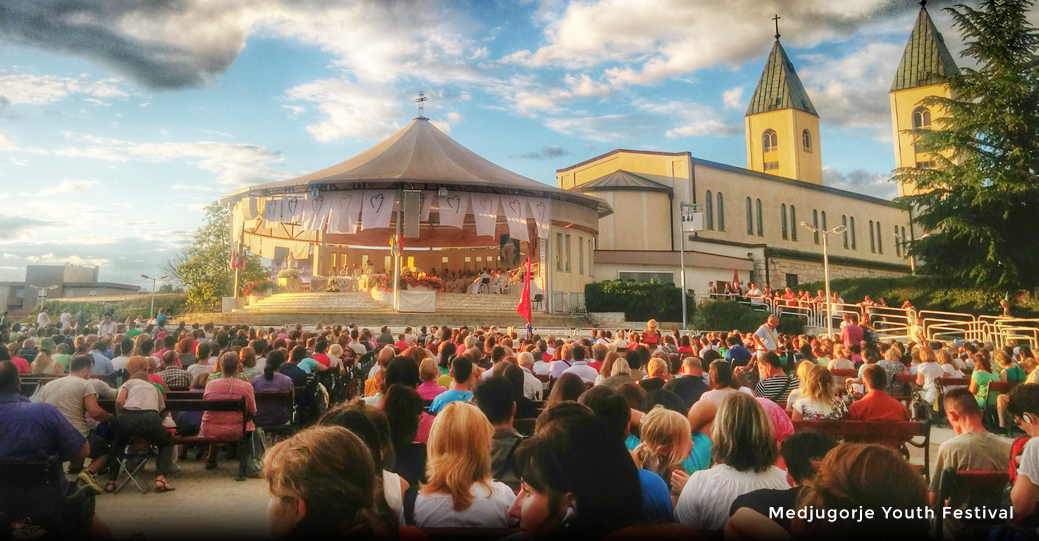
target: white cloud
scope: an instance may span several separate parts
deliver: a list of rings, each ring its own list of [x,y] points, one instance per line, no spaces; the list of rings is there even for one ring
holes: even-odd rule
[[[642,103],[638,105],[640,109],[667,119],[677,119],[679,125],[666,131],[665,136],[671,138],[679,137],[714,136],[728,136],[742,134],[744,127],[726,123],[720,114],[713,108],[696,103],[671,101],[664,103]]]
[[[214,191],[214,188],[206,186],[196,185],[174,184],[172,187],[173,190],[181,190],[204,191],[209,192]]]
[[[380,139],[400,128],[399,120],[403,117],[399,105],[405,102],[402,97],[387,89],[373,87],[363,88],[342,79],[325,79],[291,88],[285,92],[290,99],[315,103],[318,109],[325,114],[325,119],[316,124],[308,125],[307,129],[316,140],[326,142],[345,137],[356,137],[372,139]]]
[[[744,88],[741,86],[723,92],[723,103],[726,108],[740,110],[743,106],[742,99]]]
[[[256,145],[206,141],[196,142],[141,143],[87,135],[66,134],[71,138],[86,145],[60,148],[51,153],[61,156],[81,158],[81,157],[121,162],[136,160],[154,163],[181,161],[215,174],[217,183],[233,186],[246,186],[260,181],[285,178],[291,176],[275,167],[285,160],[281,153]]]
[[[28,74],[9,74],[5,71],[0,70],[0,96],[6,97],[12,104],[42,105],[60,101],[73,94],[79,94],[92,96],[86,100],[102,105],[109,105],[95,98],[126,98],[127,94],[116,86],[117,80],[111,79],[92,81],[67,77],[43,76]]]
[[[449,122],[441,120],[430,120],[430,124],[431,124],[435,127],[441,131],[446,134],[450,134],[451,130],[451,126]]]
[[[464,116],[457,112],[452,111],[452,112],[447,113],[447,118],[449,122],[454,123],[459,123],[464,120]]]
[[[823,179],[824,185],[863,194],[885,199],[893,199],[897,194],[897,187],[895,182],[891,181],[892,175],[888,173],[874,173],[861,169],[856,169],[846,174],[839,171],[830,166],[823,166]]]
[[[574,76],[567,74],[564,79],[572,94],[579,97],[597,97],[602,98],[610,95],[610,86],[607,84],[594,82],[586,73],[579,76]]]
[[[98,181],[91,180],[89,181],[85,180],[73,181],[66,180],[57,186],[41,190],[38,195],[41,196],[50,196],[77,192],[87,190],[99,184]]]
[[[570,118],[550,118],[545,121],[546,127],[560,133],[594,141],[607,142],[625,138],[637,137],[652,134],[660,129],[658,120],[647,115],[621,114],[610,114],[599,116],[586,116]]]
[[[7,253],[3,253],[1,258],[5,260],[20,259],[20,256],[19,256],[15,254]]]

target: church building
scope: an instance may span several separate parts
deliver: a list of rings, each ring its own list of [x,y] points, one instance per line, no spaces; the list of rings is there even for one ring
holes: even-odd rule
[[[731,283],[735,271],[742,281],[780,289],[823,279],[821,232],[844,226],[843,233],[830,233],[827,239],[831,278],[908,275],[912,265],[905,247],[921,234],[911,226],[911,210],[903,203],[824,186],[819,116],[777,36],[745,115],[747,158],[746,168],[699,159],[686,152],[658,152],[618,149],[557,171],[557,187],[604,199],[615,212],[600,219],[592,253],[594,263],[588,280],[616,280],[655,281],[680,284],[681,245],[684,241],[686,286],[700,294],[707,292],[708,282]],[[914,137],[905,130],[929,128],[932,119],[943,115],[919,104],[927,96],[951,96],[944,80],[958,68],[925,8],[921,8],[890,92],[896,167],[929,167],[932,160],[914,149]],[[682,233],[682,203],[693,203],[703,214],[702,231]],[[915,187],[899,185],[898,196],[915,193]],[[819,233],[801,225],[804,221]]]

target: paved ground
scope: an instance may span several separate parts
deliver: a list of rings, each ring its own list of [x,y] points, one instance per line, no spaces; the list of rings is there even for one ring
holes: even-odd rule
[[[267,534],[266,511],[268,496],[264,480],[250,479],[240,483],[234,480],[236,462],[223,460],[218,470],[208,471],[203,468],[203,462],[188,459],[179,461],[182,471],[169,477],[177,489],[173,492],[158,494],[153,491],[143,495],[130,484],[118,494],[102,494],[97,499],[97,513],[111,528],[118,539],[126,539],[137,534],[143,534],[146,540],[184,538],[265,539]],[[952,429],[933,427],[931,435],[931,457],[934,457],[940,444],[953,436]],[[922,450],[912,448],[912,463],[923,464]],[[146,466],[145,479],[152,481],[154,474],[154,462]]]

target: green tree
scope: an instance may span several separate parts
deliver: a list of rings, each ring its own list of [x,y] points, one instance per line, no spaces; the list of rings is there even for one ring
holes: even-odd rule
[[[204,224],[196,231],[192,245],[188,248],[183,260],[176,264],[176,277],[186,288],[189,306],[196,311],[210,310],[219,306],[222,297],[231,296],[234,272],[229,266],[231,250],[230,232],[231,211],[225,208],[216,201],[205,208],[206,214]],[[269,280],[270,269],[264,266],[258,256],[249,253],[246,259],[246,267],[242,272],[242,280]]]
[[[898,180],[914,182],[928,192],[907,198],[917,210],[915,222],[932,234],[912,245],[911,252],[923,259],[929,274],[974,284],[981,288],[1008,292],[1039,285],[1039,180],[1036,168],[1039,163],[1039,73],[1036,50],[1039,45],[1039,34],[1026,18],[1032,0],[982,0],[978,10],[964,5],[948,8],[966,45],[963,56],[974,59],[978,69],[965,68],[948,80],[954,98],[927,98],[922,104],[946,112],[934,122],[938,130],[915,130],[918,151],[933,155],[933,169],[901,169],[896,172]]]

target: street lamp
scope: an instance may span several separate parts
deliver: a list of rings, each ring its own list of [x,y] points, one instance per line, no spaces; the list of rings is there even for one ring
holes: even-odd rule
[[[832,337],[832,305],[828,267],[828,255],[827,251],[828,245],[827,236],[830,234],[843,234],[848,228],[842,225],[829,230],[822,230],[807,223],[802,221],[800,225],[817,234],[821,234],[822,240],[825,291],[826,299],[826,324],[827,334]]]
[[[52,285],[44,287],[39,286],[35,286],[38,290],[39,311],[42,311],[44,306],[47,295],[47,291],[56,289],[60,286],[56,285]]]
[[[168,278],[168,274],[157,278],[153,278],[143,274],[142,273],[141,278],[148,280],[152,280],[153,284],[151,296],[151,305],[150,309],[149,320],[153,317],[154,313],[154,299],[156,291],[156,282],[160,280],[164,280]]]

